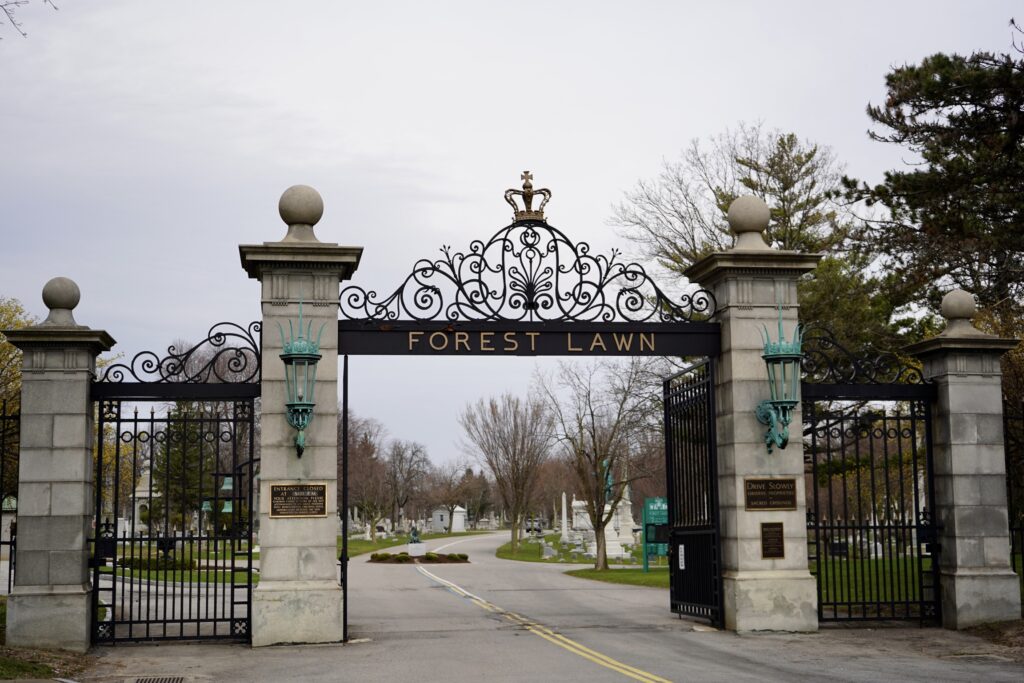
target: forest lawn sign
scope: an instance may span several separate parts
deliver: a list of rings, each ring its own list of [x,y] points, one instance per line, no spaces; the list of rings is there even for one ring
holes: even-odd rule
[[[708,321],[716,310],[712,293],[698,288],[674,299],[666,295],[639,264],[621,262],[615,249],[608,255],[593,255],[587,243],[576,243],[544,220],[543,209],[551,195],[547,189],[533,190],[529,172],[523,172],[523,190],[508,190],[506,200],[514,207],[514,221],[486,241],[474,240],[466,253],[454,252],[446,245],[441,259],[417,261],[412,272],[393,293],[384,297],[355,285],[343,289],[340,296],[339,351],[342,355],[492,355],[496,356],[575,355],[624,356],[716,356],[719,352],[719,325]],[[534,195],[545,197],[539,208],[531,208]],[[520,196],[526,208],[520,210],[511,199]]]

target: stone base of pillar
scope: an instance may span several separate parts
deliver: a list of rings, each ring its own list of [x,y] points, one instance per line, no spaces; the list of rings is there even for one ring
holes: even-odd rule
[[[262,582],[253,590],[252,609],[252,645],[256,647],[280,644],[318,643],[340,642],[342,638],[342,589],[336,583],[288,581],[284,582]]]
[[[952,629],[962,629],[986,623],[1021,619],[1020,579],[1016,573],[1009,571],[961,570],[954,572],[940,572],[940,578],[943,626]]]
[[[817,599],[817,588],[815,579],[808,572],[784,571],[726,572],[723,578],[724,604],[724,620],[726,629],[739,632],[760,631],[813,632],[818,630]]]
[[[7,647],[69,650],[75,652],[86,652],[91,645],[89,612],[92,600],[91,592],[87,586],[64,587],[26,586],[16,588],[7,600]]]

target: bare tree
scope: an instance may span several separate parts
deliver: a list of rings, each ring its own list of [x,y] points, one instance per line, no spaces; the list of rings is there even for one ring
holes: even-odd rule
[[[576,475],[595,534],[596,549],[595,570],[608,569],[605,529],[622,497],[626,485],[633,477],[630,465],[637,450],[637,438],[644,432],[648,411],[644,403],[650,400],[641,390],[643,383],[643,364],[635,358],[627,364],[604,362],[584,366],[566,363],[561,364],[556,380],[540,377],[540,385],[555,417],[558,429],[558,437],[565,449],[565,454]]]
[[[467,519],[475,529],[485,515],[493,508],[492,483],[483,472],[476,473],[471,469],[467,469],[464,479],[467,513]]]
[[[514,551],[518,546],[521,527],[537,484],[540,466],[548,458],[553,432],[552,418],[543,400],[538,398],[522,399],[506,393],[499,398],[480,399],[476,404],[468,404],[460,416],[459,421],[465,432],[465,449],[476,456],[482,465],[487,467],[494,479],[511,522],[511,544]]]
[[[390,444],[387,460],[387,482],[391,498],[392,520],[397,528],[404,509],[422,482],[429,469],[429,462],[425,448],[421,444],[409,441],[393,440]]]
[[[388,515],[391,500],[384,449],[385,428],[381,423],[371,418],[362,418],[350,413],[348,434],[349,442],[349,462],[348,481],[343,483],[349,488],[349,504],[358,510],[370,527],[371,540],[376,541],[376,524]],[[342,490],[339,486],[338,499],[338,508],[341,514],[349,514],[342,506]],[[341,469],[341,449],[339,448],[338,460],[339,474]],[[339,419],[339,445],[342,439],[341,424]],[[339,475],[339,482],[344,480]]]
[[[29,4],[29,0],[0,0],[0,11],[4,16],[9,24],[23,37],[27,37],[28,33],[24,30],[22,22],[17,17],[17,12],[20,7]],[[52,0],[42,0],[41,4],[48,5],[54,10],[59,9]]]
[[[472,471],[465,462],[452,462],[433,467],[429,475],[429,492],[428,499],[432,506],[445,508],[447,515],[446,531],[451,534],[455,510],[458,505],[465,500],[468,490],[466,474],[472,475]]]

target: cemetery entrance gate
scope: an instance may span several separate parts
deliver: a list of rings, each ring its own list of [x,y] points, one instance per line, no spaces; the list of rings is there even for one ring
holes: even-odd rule
[[[338,346],[343,359],[342,399],[343,525],[342,574],[346,599],[344,634],[347,640],[348,408],[348,356],[353,355],[628,356],[716,357],[720,350],[720,325],[709,321],[716,309],[712,293],[698,288],[674,299],[663,292],[639,264],[619,262],[617,250],[608,255],[592,254],[588,244],[574,242],[543,218],[543,207],[551,193],[533,189],[529,174],[525,172],[523,190],[507,190],[506,199],[514,208],[516,220],[485,241],[476,239],[464,254],[443,246],[440,259],[421,259],[398,287],[384,296],[355,285],[341,289]],[[688,544],[697,538],[689,496],[709,492],[707,480],[714,473],[714,460],[696,462],[714,451],[714,417],[709,400],[712,381],[710,360],[669,381],[672,409],[666,408],[667,457],[670,462],[669,497],[678,504],[670,508],[669,521],[675,541]],[[680,583],[698,572],[713,597],[700,600],[720,600],[718,561],[703,561],[700,552],[687,546],[693,560],[689,574],[672,573],[672,610],[718,619],[721,609],[690,613],[690,588]],[[717,506],[712,498],[701,502],[702,522],[717,529]],[[538,196],[545,198],[535,211],[530,203]],[[525,210],[515,205],[514,196],[522,197]]]
[[[253,580],[253,540],[254,480],[259,470],[256,450],[256,402],[260,394],[260,326],[258,322],[245,327],[230,323],[216,324],[201,343],[179,351],[172,346],[165,356],[143,351],[129,362],[109,365],[91,389],[96,421],[95,521],[90,543],[93,586],[92,639],[95,644],[182,639],[223,639],[249,641]]]
[[[931,414],[937,391],[918,371],[892,353],[853,354],[839,344],[829,331],[812,327],[805,333],[802,390],[809,566],[817,581],[819,621],[902,620],[937,621],[941,618],[938,584],[938,546],[936,539]]]

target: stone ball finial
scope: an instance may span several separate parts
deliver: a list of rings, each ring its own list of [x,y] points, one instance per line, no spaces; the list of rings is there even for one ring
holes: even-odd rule
[[[735,199],[729,206],[727,218],[732,232],[737,236],[734,249],[748,250],[752,249],[761,250],[770,248],[764,238],[764,233],[767,229],[770,219],[770,212],[768,206],[761,198],[754,196],[742,196]]]
[[[977,314],[977,307],[973,295],[961,289],[954,289],[946,294],[943,298],[941,304],[941,313],[947,320],[962,319],[971,319]]]
[[[946,328],[941,334],[945,336],[976,336],[982,333],[973,326],[970,321],[977,313],[977,306],[973,295],[961,289],[954,289],[947,293],[942,299],[940,308],[941,314],[948,320]]]
[[[305,185],[294,185],[285,190],[279,201],[279,213],[282,219],[289,227],[288,233],[283,241],[318,241],[314,233],[313,228],[322,217],[324,206],[321,195],[312,187]]]
[[[55,277],[45,284],[42,291],[42,298],[44,303],[50,310],[46,319],[42,324],[65,326],[78,326],[73,316],[73,309],[80,303],[81,294],[80,289],[74,281],[66,277]]]

